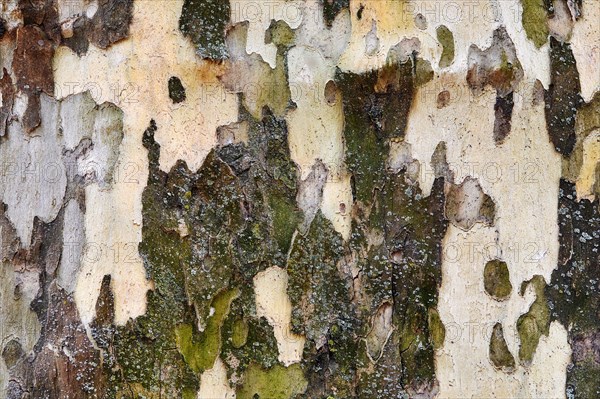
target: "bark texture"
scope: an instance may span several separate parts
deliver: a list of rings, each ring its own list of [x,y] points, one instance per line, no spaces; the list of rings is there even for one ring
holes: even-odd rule
[[[600,396],[600,112],[600,3],[594,0],[421,1],[411,0],[256,0],[12,0],[3,3],[0,25],[0,179],[0,398],[20,399],[255,398],[595,398]]]

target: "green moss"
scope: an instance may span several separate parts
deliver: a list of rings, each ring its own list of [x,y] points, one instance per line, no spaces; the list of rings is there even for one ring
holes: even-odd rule
[[[176,327],[175,331],[177,347],[180,352],[191,369],[197,373],[201,372],[212,367],[220,351],[221,345],[221,327],[224,319],[228,314],[231,303],[239,294],[238,289],[231,289],[219,293],[213,300],[211,305],[215,312],[208,318],[205,330],[200,333],[198,342],[194,338],[194,330],[192,326],[188,324],[183,324]]]
[[[484,270],[484,288],[489,295],[498,300],[503,300],[508,298],[512,290],[512,285],[510,281],[508,267],[506,263],[499,260],[495,259],[486,263]]]
[[[428,316],[427,312],[419,302],[408,304],[404,320],[402,320],[400,334],[400,352],[402,355],[402,363],[405,370],[405,374],[403,378],[407,386],[417,387],[421,385],[430,384],[435,380],[435,375],[433,345],[427,328],[428,324]]]
[[[496,368],[502,369],[507,372],[512,372],[515,368],[515,360],[508,347],[505,340],[501,323],[495,323],[492,334],[490,339],[489,352],[490,359]]]
[[[294,201],[291,200],[282,196],[278,196],[276,192],[271,192],[269,199],[269,205],[272,211],[273,227],[273,232],[281,253],[287,253],[294,233],[297,227],[302,220],[303,214],[296,206]]]
[[[430,332],[431,340],[433,344],[434,349],[439,349],[443,346],[445,338],[445,327],[442,322],[438,312],[435,308],[430,308],[428,314],[428,324]]]
[[[402,64],[393,63],[378,71],[371,71],[361,75],[340,71],[336,73],[335,83],[342,93],[345,123],[344,132],[346,147],[346,163],[353,178],[353,195],[356,200],[362,202],[370,202],[375,189],[384,187],[385,167],[389,150],[388,138],[403,138],[414,90],[416,69],[422,75],[421,68],[414,67],[410,61]]]
[[[519,356],[521,363],[528,365],[531,363],[539,342],[539,340],[542,334],[546,336],[549,334],[550,314],[544,291],[546,285],[543,276],[537,275],[530,280],[522,284],[521,291],[522,296],[528,286],[532,285],[536,296],[535,300],[530,307],[529,311],[520,317],[517,322],[517,329],[520,341]]]
[[[522,15],[522,24],[529,39],[539,48],[547,42],[549,33],[547,8],[544,0],[520,0],[523,8]]]
[[[437,38],[443,48],[439,64],[440,68],[445,68],[451,65],[454,59],[455,51],[455,47],[453,34],[445,25],[441,25],[437,27],[436,32]]]
[[[286,367],[280,365],[276,365],[271,368],[266,370],[261,368],[255,364],[251,364],[244,376],[244,381],[242,386],[236,392],[237,399],[256,399],[260,398],[269,399],[286,399],[291,398],[304,392],[307,387],[307,383],[300,365],[296,364]]]

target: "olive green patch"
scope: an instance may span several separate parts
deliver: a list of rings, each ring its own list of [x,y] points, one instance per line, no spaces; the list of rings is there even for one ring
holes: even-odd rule
[[[300,365],[294,364],[286,368],[280,365],[276,365],[271,368],[266,370],[253,363],[248,368],[243,378],[243,383],[236,392],[237,399],[253,399],[257,398],[274,399],[287,399],[303,393],[307,387],[307,383]]]
[[[445,25],[441,25],[437,27],[436,32],[437,38],[443,48],[439,64],[440,68],[445,68],[451,65],[454,59],[455,53],[455,46],[453,34]]]
[[[235,348],[240,348],[245,345],[247,341],[249,328],[248,323],[244,319],[240,318],[235,320],[233,325],[232,338],[232,346]]]
[[[486,262],[484,270],[484,286],[487,293],[495,299],[500,300],[504,300],[508,298],[512,290],[512,286],[510,280],[508,267],[506,263],[497,259]]]
[[[430,332],[431,340],[433,344],[434,349],[439,349],[443,346],[445,338],[445,333],[446,333],[444,324],[442,322],[438,312],[435,308],[430,308],[428,314],[428,324]]]
[[[221,348],[221,327],[225,318],[228,314],[231,303],[239,294],[239,290],[234,289],[219,292],[213,300],[211,305],[214,312],[207,320],[207,324],[205,330],[200,333],[198,341],[194,339],[194,330],[192,326],[188,324],[183,324],[176,327],[175,331],[177,347],[180,352],[191,369],[197,373],[212,368]]]
[[[537,48],[539,48],[547,42],[549,33],[547,9],[544,0],[520,0],[523,8],[522,13],[522,24],[529,39],[534,43]]]
[[[496,368],[501,369],[506,372],[511,372],[515,370],[515,361],[513,355],[511,354],[504,337],[503,330],[501,323],[496,323],[494,326],[490,341],[489,352],[490,359]]]
[[[527,365],[531,363],[539,342],[539,340],[542,334],[546,336],[549,334],[550,312],[546,299],[544,290],[546,285],[543,276],[537,275],[530,280],[523,283],[521,287],[521,295],[525,294],[525,289],[532,284],[536,297],[528,312],[519,317],[517,324],[517,329],[520,341],[519,356],[522,364]]]

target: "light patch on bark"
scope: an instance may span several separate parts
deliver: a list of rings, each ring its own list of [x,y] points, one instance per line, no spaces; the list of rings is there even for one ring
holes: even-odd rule
[[[323,187],[328,177],[328,171],[325,165],[322,162],[318,161],[313,166],[312,170],[308,176],[299,183],[298,192],[296,198],[297,204],[304,213],[304,220],[301,226],[301,232],[306,233],[319,208],[320,208],[323,194]]]
[[[438,60],[442,50],[435,39],[435,25],[431,34],[428,30],[420,30],[416,27],[412,10],[420,7],[423,2],[419,2],[418,7],[412,7],[410,3],[392,0],[372,1],[366,1],[350,0],[351,36],[347,47],[339,62],[339,67],[343,70],[362,72],[379,68],[385,64],[389,50],[404,38],[416,37],[423,43],[426,50],[420,56],[431,62]],[[375,23],[378,42],[377,50],[366,55],[366,40],[373,28]],[[357,19],[357,12],[362,6],[361,19]],[[428,24],[431,30],[432,24]]]
[[[234,24],[240,22],[248,21],[248,39],[246,43],[246,51],[249,55],[255,53],[261,56],[264,61],[269,64],[271,68],[275,68],[276,64],[277,47],[272,43],[265,43],[265,32],[269,27],[272,20],[284,20],[292,29],[296,29],[303,21],[303,10],[305,6],[303,1],[294,0],[292,1],[273,1],[261,3],[249,2],[245,0],[231,0],[231,22]]]
[[[561,41],[570,41],[572,31],[574,24],[574,19],[567,4],[567,0],[558,0],[553,3],[554,7],[554,16],[548,20],[548,25],[551,35],[552,35]]]
[[[350,213],[352,201],[349,177],[344,165],[343,122],[342,105],[340,93],[336,89],[333,104],[325,95],[325,88],[328,82],[334,78],[335,66],[336,54],[323,53],[327,48],[304,45],[291,49],[288,58],[288,64],[290,85],[294,88],[292,92],[292,99],[298,107],[287,115],[291,158],[299,165],[302,179],[306,179],[317,159],[324,163],[328,170],[328,177],[325,183],[321,211],[332,223],[335,229],[345,238],[349,237],[351,228]],[[310,38],[301,35],[299,40],[308,42]],[[337,37],[340,46],[344,41],[344,36]],[[315,33],[306,31],[306,35]]]
[[[26,248],[30,245],[34,217],[38,217],[45,222],[49,222],[55,219],[62,206],[67,182],[65,167],[62,161],[62,151],[63,139],[56,133],[59,126],[58,117],[59,104],[55,100],[42,93],[41,98],[41,114],[43,118],[42,124],[30,134],[26,133],[18,122],[9,125],[7,134],[9,139],[0,147],[0,156],[4,170],[0,187],[0,194],[3,203],[7,205],[6,215],[14,225],[22,246]]]
[[[286,270],[273,266],[268,269],[257,274],[254,278],[254,284],[257,314],[260,317],[265,317],[273,328],[279,351],[279,359],[284,365],[288,366],[294,363],[301,361],[305,338],[291,332],[291,316],[292,306],[287,294],[288,276]]]
[[[74,291],[81,262],[82,254],[86,248],[85,243],[82,237],[85,237],[84,222],[84,214],[82,213],[76,200],[72,199],[67,203],[65,209],[63,235],[63,251],[61,257],[61,261],[57,275],[57,284],[71,295]]]
[[[576,182],[577,197],[580,199],[588,199],[593,202],[595,196],[594,187],[595,187],[597,176],[597,166],[600,159],[600,129],[596,129],[587,136],[583,142],[583,161]]]
[[[197,398],[200,399],[210,398],[231,399],[236,397],[235,390],[230,387],[227,376],[227,370],[222,360],[217,357],[213,367],[202,374],[200,380],[200,387]]]
[[[156,137],[161,146],[161,169],[168,171],[177,159],[183,159],[192,170],[197,170],[216,141],[216,128],[237,120],[237,97],[226,92],[217,78],[222,67],[197,59],[193,44],[178,31],[178,21],[183,1],[161,1],[141,2],[135,10],[129,39],[115,44],[105,51],[91,45],[86,55],[79,57],[66,47],[59,47],[54,58],[56,94],[59,98],[69,91],[78,92],[88,88],[96,102],[112,101],[124,111],[124,136],[116,169],[118,176],[111,189],[103,189],[95,185],[86,187],[86,241],[103,250],[102,261],[84,260],[75,293],[78,309],[84,322],[89,323],[92,318],[103,275],[112,273],[115,298],[116,324],[124,324],[129,318],[144,314],[146,291],[153,286],[145,279],[145,271],[136,248],[141,239],[141,195],[147,179],[148,168],[145,151],[141,142],[142,135],[152,118],[159,128]],[[186,89],[186,101],[173,105],[168,92],[168,81],[171,76],[179,76]]]
[[[30,309],[30,304],[34,299],[39,287],[38,281],[23,281],[20,275],[13,271],[13,266],[7,262],[0,263],[0,309],[2,309],[2,314],[0,320],[0,353],[3,352],[7,344],[12,340],[17,340],[25,354],[31,352],[40,335],[40,324],[36,314]],[[10,374],[5,361],[0,359],[0,392],[5,393],[9,382]],[[1,231],[3,238],[6,237],[6,231]]]
[[[495,209],[493,202],[489,196],[485,194],[477,180],[467,176],[460,185],[451,184],[447,186],[446,196],[445,216],[454,224],[464,230],[468,230],[472,228],[475,223],[483,223],[489,226],[493,226]]]
[[[598,65],[600,65],[600,23],[600,2],[596,1],[589,1],[584,4],[584,10],[581,17],[575,24],[571,38],[571,45],[573,53],[577,63],[577,69],[580,75],[581,89],[581,94],[584,100],[588,102],[592,99],[595,93],[600,90],[600,73],[598,73]]]
[[[513,378],[507,379],[489,361],[489,345],[492,328],[497,321],[503,324],[508,347],[512,353],[518,353],[516,322],[520,315],[527,312],[534,298],[523,298],[514,294],[501,304],[486,295],[483,286],[483,269],[487,261],[497,258],[507,262],[513,287],[530,278],[535,274],[542,274],[548,282],[557,263],[558,249],[557,203],[561,161],[547,138],[543,105],[532,105],[532,81],[521,82],[516,91],[511,133],[500,147],[494,143],[493,133],[495,90],[488,88],[480,95],[466,101],[464,95],[469,93],[463,74],[455,77],[447,76],[431,81],[417,93],[407,128],[406,142],[411,143],[413,156],[421,163],[420,183],[425,193],[430,191],[434,175],[430,160],[439,141],[446,141],[448,162],[458,182],[469,176],[478,179],[484,192],[493,197],[496,207],[496,218],[492,228],[477,224],[465,233],[451,224],[443,243],[443,276],[438,309],[447,331],[445,344],[436,360],[437,377],[440,382],[440,395],[444,397],[484,396],[489,394],[486,387],[493,385],[497,395],[509,397],[532,396],[536,391],[539,396],[552,396],[564,391],[565,368],[547,368],[548,362],[567,364],[569,355],[559,350],[543,352],[547,355],[536,354],[530,369],[518,367]],[[452,102],[432,115],[437,99],[435,88],[449,90]],[[552,374],[545,386],[536,387],[529,383],[526,375],[540,375]],[[547,343],[560,348],[567,344],[563,334],[549,335]]]

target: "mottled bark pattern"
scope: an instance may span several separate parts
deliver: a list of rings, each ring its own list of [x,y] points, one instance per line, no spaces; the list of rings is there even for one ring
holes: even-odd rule
[[[0,396],[12,399],[107,399],[227,397],[248,398],[433,398],[458,385],[469,372],[497,396],[558,386],[568,398],[594,398],[600,396],[600,93],[590,80],[580,41],[595,43],[592,35],[582,38],[575,28],[594,15],[589,0],[515,0],[516,20],[504,14],[484,29],[479,20],[466,22],[488,35],[476,43],[470,28],[451,21],[436,21],[426,10],[405,8],[407,2],[335,0],[252,2],[221,0],[180,0],[157,7],[150,2],[127,0],[18,0],[4,5],[0,28],[0,167]],[[532,219],[514,221],[515,230],[537,218],[559,221],[555,247],[536,250],[530,270],[500,251],[476,266],[463,260],[449,266],[449,237],[480,245],[505,243],[508,189],[479,171],[458,172],[455,161],[489,146],[504,157],[518,154],[542,134],[547,148],[536,148],[543,160],[560,159],[562,170],[546,183],[558,193],[556,213],[526,215]],[[462,316],[452,297],[476,286],[478,305],[488,313],[486,334],[464,347],[455,333]],[[133,267],[107,258],[90,259],[95,245],[117,258],[118,225],[132,231],[136,241],[126,243],[144,276],[133,282]],[[73,94],[61,95],[59,83],[106,77],[116,106],[105,91],[83,91],[85,80]],[[564,365],[545,380],[536,370],[536,356],[553,356]],[[464,358],[484,348],[484,361],[467,372],[452,354],[456,347]],[[537,186],[515,181],[511,188],[538,201]],[[122,76],[137,89],[140,96],[123,100]],[[544,258],[559,254],[555,270],[544,269]],[[516,134],[531,124],[538,127],[530,136]],[[456,86],[465,88],[467,97],[456,97]],[[133,166],[136,178],[119,174]],[[534,231],[542,241],[551,233]],[[422,131],[430,120],[435,131]],[[504,159],[489,159],[498,168]],[[109,67],[96,65],[103,56]]]

